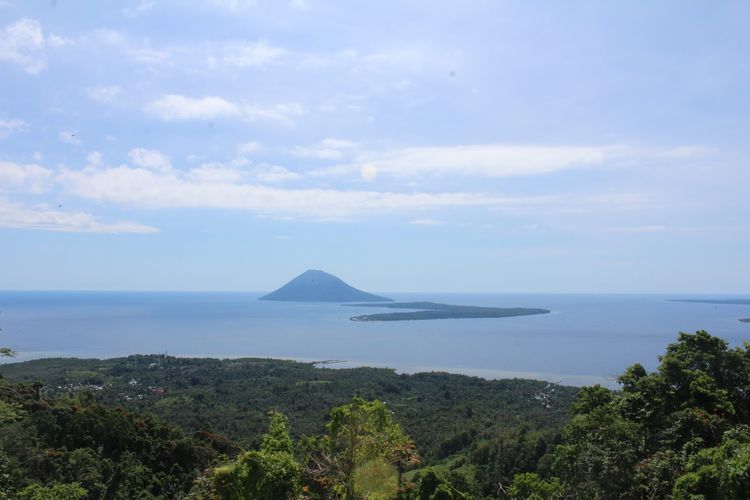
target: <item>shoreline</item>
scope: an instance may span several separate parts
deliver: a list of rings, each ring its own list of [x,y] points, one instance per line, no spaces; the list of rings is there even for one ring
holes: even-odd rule
[[[258,355],[211,355],[172,353],[134,353],[122,355],[72,355],[60,352],[28,352],[19,354],[15,357],[0,360],[0,369],[5,365],[30,362],[41,359],[109,360],[134,356],[159,356],[163,355],[176,358],[189,358],[222,360],[227,359],[244,359],[288,361],[312,365],[320,369],[341,369],[374,368],[392,370],[398,374],[414,375],[421,373],[446,373],[481,378],[487,380],[522,379],[542,381],[562,385],[578,387],[598,384],[611,389],[618,389],[620,386],[614,377],[582,374],[570,374],[543,372],[532,372],[486,368],[476,368],[418,365],[396,365],[375,361],[329,359]]]

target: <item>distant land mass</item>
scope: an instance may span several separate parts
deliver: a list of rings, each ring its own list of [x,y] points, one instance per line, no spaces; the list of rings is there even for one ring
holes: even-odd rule
[[[259,298],[259,300],[315,302],[391,302],[392,299],[368,293],[355,288],[333,275],[320,270],[307,270],[280,288]]]
[[[739,321],[745,323],[750,323],[750,318],[740,318]]]
[[[415,320],[443,319],[478,318],[496,318],[542,314],[548,314],[549,310],[538,308],[523,308],[517,307],[509,308],[452,305],[430,302],[400,302],[384,304],[344,304],[348,306],[373,307],[384,307],[392,309],[419,309],[415,311],[369,314],[350,317],[351,321],[392,321]]]
[[[750,305],[750,299],[671,299],[668,301],[677,302],[698,303],[726,305]]]

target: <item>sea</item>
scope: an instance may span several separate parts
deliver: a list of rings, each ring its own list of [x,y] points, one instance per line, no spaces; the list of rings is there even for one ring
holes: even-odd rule
[[[736,346],[750,340],[750,325],[737,319],[750,317],[750,305],[739,305],[674,302],[669,299],[717,299],[750,298],[744,295],[548,294],[385,294],[398,301],[430,301],[461,305],[549,308],[550,314],[504,318],[423,320],[383,322],[351,322],[350,316],[379,312],[376,308],[344,306],[337,304],[258,301],[262,293],[238,292],[16,292],[0,291],[0,346],[8,346],[19,353],[13,362],[45,357],[105,358],[150,353],[179,356],[224,358],[255,357],[299,360],[334,368],[361,366],[389,367],[404,373],[442,371],[489,378],[530,378],[571,385],[601,384],[615,388],[617,376],[636,361],[653,371],[668,344],[675,341],[679,332],[706,330]]]

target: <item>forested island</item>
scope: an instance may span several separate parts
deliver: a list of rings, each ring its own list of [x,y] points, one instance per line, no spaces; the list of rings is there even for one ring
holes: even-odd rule
[[[669,301],[676,302],[699,303],[705,304],[726,305],[750,305],[750,299],[672,299]],[[750,323],[750,318],[739,318],[738,321],[745,323]]]
[[[669,301],[674,302],[699,303],[707,304],[728,305],[750,305],[750,299],[669,299]]]
[[[653,373],[634,363],[618,379],[622,389],[615,392],[599,386],[578,389],[531,380],[489,380],[439,373],[400,375],[391,370],[370,368],[344,369],[317,368],[312,364],[262,359],[186,359],[152,355],[103,360],[49,359],[0,366],[0,497],[24,500],[97,499],[363,499],[376,498],[405,500],[456,499],[669,498],[744,499],[750,489],[750,346],[731,347],[723,340],[701,331],[691,334],[682,333],[666,350]]]
[[[351,317],[351,321],[393,321],[466,318],[498,318],[529,315],[546,314],[551,311],[538,308],[522,308],[518,307],[508,308],[453,305],[430,302],[394,302],[392,303],[360,304],[344,304],[345,306],[364,307],[383,307],[391,309],[416,309],[416,311],[410,311],[359,315]]]

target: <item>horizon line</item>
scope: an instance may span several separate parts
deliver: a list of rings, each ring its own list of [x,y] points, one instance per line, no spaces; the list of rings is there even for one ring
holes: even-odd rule
[[[625,291],[491,291],[376,291],[371,293],[384,294],[448,294],[471,295],[502,295],[506,294],[521,295],[644,295],[693,295],[697,294],[710,295],[746,295],[750,296],[750,292],[692,291],[688,292],[680,291],[645,291],[639,292]],[[218,289],[93,289],[82,288],[78,289],[59,289],[55,288],[45,289],[8,289],[0,288],[0,293],[226,293],[249,294],[267,294],[273,291]]]

